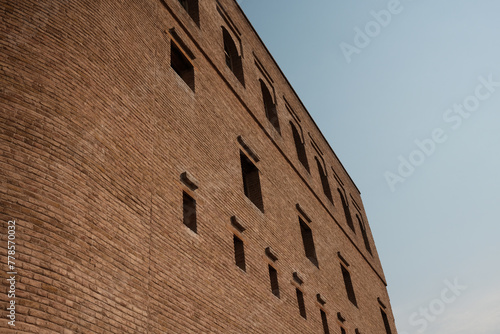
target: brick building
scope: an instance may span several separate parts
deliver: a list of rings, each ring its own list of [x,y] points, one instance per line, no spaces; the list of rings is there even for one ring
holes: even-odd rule
[[[7,256],[7,221],[16,219],[16,327],[9,326],[6,308],[9,302],[6,279],[2,279],[0,332],[5,333],[367,333],[376,334],[396,333],[384,276],[358,190],[235,0],[13,1],[1,0],[1,20],[0,207],[2,260]]]

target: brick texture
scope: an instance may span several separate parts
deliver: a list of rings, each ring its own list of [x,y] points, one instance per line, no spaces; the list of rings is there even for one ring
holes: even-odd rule
[[[383,272],[358,190],[234,0],[199,0],[199,27],[177,0],[65,1],[1,1],[0,42],[0,214],[2,273],[0,297],[0,332],[11,333],[324,333],[320,309],[324,310],[331,333],[340,333],[339,311],[348,333],[386,334],[378,300],[385,304],[392,332],[396,332]],[[17,257],[16,327],[8,326],[6,269],[7,221],[17,219]],[[264,211],[260,210],[244,195],[239,151],[250,157],[259,171]],[[170,47],[172,38],[193,63],[195,74],[194,92],[170,67]],[[232,35],[241,57],[244,85],[226,65],[221,25]],[[280,134],[266,117],[259,79],[270,85],[280,125]],[[345,193],[352,217],[359,214],[365,225],[373,256],[367,250],[356,219],[354,232],[348,225],[338,189]],[[197,234],[183,224],[183,190],[196,200]],[[312,230],[318,267],[305,257],[299,215]],[[304,168],[297,155],[290,120],[301,130],[310,170]],[[358,307],[354,306],[347,297],[341,269],[342,258],[348,263]],[[233,235],[244,241],[246,272],[235,265]],[[325,196],[314,155],[324,164],[334,203]],[[271,293],[269,263],[277,270],[280,298]],[[303,293],[307,319],[300,316],[296,295],[297,286]],[[185,171],[196,180],[198,190],[180,179]],[[277,259],[274,263],[264,252],[270,246]],[[244,231],[237,230],[230,220],[234,215]],[[292,278],[295,271],[303,282],[301,286]],[[319,293],[326,303],[317,302]]]

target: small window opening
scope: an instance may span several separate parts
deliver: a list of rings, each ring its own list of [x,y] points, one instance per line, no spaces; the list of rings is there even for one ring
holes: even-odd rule
[[[240,151],[240,156],[242,171],[243,181],[244,193],[262,212],[264,209],[262,195],[260,182],[259,171],[256,166],[252,163],[248,157],[241,152]]]
[[[306,312],[306,311],[303,294],[302,291],[297,288],[296,289],[296,293],[298,305],[299,311],[301,316],[305,319],[307,319]]]
[[[271,286],[271,290],[274,295],[279,298],[280,297],[280,293],[278,279],[278,275],[276,269],[274,268],[270,265],[268,265],[269,270],[270,282]]]
[[[388,318],[386,313],[381,309],[381,313],[383,320],[385,328],[387,334],[392,334],[392,333]]]
[[[238,267],[244,271],[246,271],[246,267],[244,249],[244,244],[242,240],[240,239],[235,235],[233,235],[234,248],[235,258],[235,263]]]
[[[196,209],[196,201],[190,196],[185,192],[183,192],[183,221],[186,226],[194,232],[197,233]]]
[[[194,91],[195,88],[194,83],[195,83],[194,78],[194,67],[187,58],[181,51],[177,45],[173,42],[171,42],[171,66],[174,70],[190,88]]]
[[[358,214],[356,214],[356,217],[358,221],[359,225],[363,238],[366,250],[372,255],[372,252],[366,229],[364,224],[362,220],[360,218]]]
[[[295,126],[291,121],[290,123],[291,127],[294,141],[298,158],[301,163],[305,168],[309,173],[310,171],[305,148],[305,145],[301,138],[300,134]]]
[[[326,313],[322,310],[320,310],[324,334],[330,334],[328,323],[327,317]]]
[[[319,268],[319,266],[316,254],[315,248],[312,231],[308,225],[299,217],[302,238],[304,246],[305,252],[306,257],[317,267]]]
[[[331,203],[333,203],[333,199],[332,195],[327,176],[322,166],[322,165],[317,157],[315,157],[315,159],[317,163],[318,170],[320,175],[320,179],[322,184],[323,191],[325,195]]]
[[[265,112],[267,118],[273,126],[280,133],[280,129],[278,116],[276,106],[273,101],[272,95],[271,94],[267,86],[262,79],[259,79],[261,87],[262,94]]]
[[[240,82],[244,85],[244,79],[242,63],[242,57],[238,54],[238,50],[234,41],[230,34],[226,28],[222,27],[225,59],[226,64],[234,74]]]
[[[357,303],[354,290],[349,271],[342,265],[341,264],[342,273],[345,285],[348,298],[356,307]]]
[[[179,0],[179,2],[184,9],[185,9],[188,14],[199,27],[200,24],[199,15],[199,11],[198,0]]]
[[[339,188],[338,190],[340,196],[343,208],[346,219],[347,224],[351,229],[354,233],[355,232],[355,228],[353,223],[351,214],[345,198],[341,190]]]

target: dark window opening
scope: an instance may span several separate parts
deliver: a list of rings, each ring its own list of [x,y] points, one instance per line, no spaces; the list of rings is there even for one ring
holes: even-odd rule
[[[290,123],[291,127],[294,141],[298,158],[301,163],[305,168],[309,173],[310,171],[305,148],[305,145],[301,138],[300,134],[295,126],[291,121]]]
[[[183,221],[186,226],[194,232],[196,233],[197,232],[196,209],[196,201],[190,196],[187,193],[183,192]]]
[[[278,275],[276,269],[274,268],[270,265],[268,265],[269,269],[270,282],[271,286],[271,290],[274,295],[279,298],[280,297],[280,293],[278,279]]]
[[[235,264],[244,271],[246,271],[246,267],[244,249],[244,244],[242,240],[240,239],[235,235],[233,236],[234,246],[235,260]]]
[[[353,232],[355,232],[355,228],[353,223],[351,214],[346,201],[342,192],[339,188],[338,191],[340,195],[341,200],[344,212],[346,218],[346,222]]]
[[[296,293],[299,310],[301,316],[305,319],[307,319],[306,312],[306,311],[303,294],[302,291],[297,288],[296,289]]]
[[[174,70],[193,91],[195,90],[194,82],[195,84],[194,77],[194,67],[174,42],[171,42],[171,66]]]
[[[235,75],[240,82],[244,85],[244,79],[242,63],[242,57],[238,54],[238,50],[234,41],[229,32],[222,26],[224,47],[225,59],[226,64]]]
[[[331,203],[333,203],[333,199],[332,195],[327,176],[322,166],[322,165],[317,157],[315,157],[315,158],[320,176],[321,184],[322,182],[323,191],[325,195]]]
[[[299,219],[300,225],[302,238],[304,246],[305,252],[306,257],[317,267],[319,268],[319,266],[316,254],[315,248],[312,231],[308,225],[300,218]]]
[[[262,212],[264,209],[262,195],[260,181],[259,172],[256,166],[251,162],[249,158],[245,156],[241,151],[240,153],[240,157],[242,169],[243,181],[244,193]]]
[[[372,255],[372,252],[366,229],[363,222],[361,220],[359,216],[359,215],[356,214],[356,217],[358,221],[359,225],[363,238],[366,250]]]
[[[262,94],[265,112],[267,118],[273,126],[280,133],[280,129],[278,116],[276,106],[273,101],[272,95],[267,87],[267,86],[262,79],[259,79],[261,87]]]
[[[346,330],[342,327],[341,328],[341,334],[346,334]]]
[[[184,9],[185,9],[188,14],[199,27],[200,24],[199,15],[199,11],[198,0],[179,0],[179,2]]]
[[[381,313],[383,320],[385,328],[387,334],[392,334],[392,333],[388,318],[386,313],[381,309]]]
[[[327,318],[326,313],[322,310],[320,310],[324,334],[330,334]]]
[[[349,271],[343,266],[341,264],[342,273],[345,285],[348,298],[356,307],[357,303],[354,290]]]

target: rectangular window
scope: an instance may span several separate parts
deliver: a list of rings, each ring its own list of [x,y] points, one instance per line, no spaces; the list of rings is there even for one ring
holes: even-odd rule
[[[316,254],[315,248],[312,231],[308,225],[299,217],[302,238],[304,246],[305,252],[306,257],[317,267],[319,268],[318,262]]]
[[[240,151],[240,156],[242,171],[243,180],[244,194],[262,211],[264,211],[262,195],[260,182],[259,171],[256,166],[252,163],[248,157],[241,152]]]
[[[381,309],[381,313],[383,320],[385,328],[387,334],[392,334],[391,328],[389,323],[388,318],[385,312]]]
[[[195,88],[194,83],[195,83],[194,76],[194,67],[188,59],[175,43],[171,40],[171,66],[174,70],[189,87],[194,91]]]
[[[322,164],[319,159],[316,156],[315,159],[317,163],[318,170],[323,189],[323,191],[325,195],[332,204],[333,202],[333,198],[331,192],[331,191],[326,173],[322,166]]]
[[[280,296],[280,292],[279,288],[278,277],[276,269],[274,268],[270,265],[268,265],[269,269],[270,282],[271,286],[271,290],[274,295],[279,298]]]
[[[360,218],[358,214],[356,214],[356,217],[358,221],[363,238],[366,250],[372,255],[373,255],[372,252],[366,229],[364,223]]]
[[[223,39],[225,60],[226,64],[242,84],[244,85],[244,77],[243,73],[242,60],[238,50],[235,43],[228,30],[224,27],[222,27],[223,33]]]
[[[236,265],[244,271],[246,271],[245,257],[244,250],[244,244],[242,240],[240,239],[235,235],[233,237],[234,245],[235,261]]]
[[[198,0],[179,0],[179,2],[196,24],[199,26],[200,23],[199,18],[199,11]]]
[[[348,298],[356,307],[357,303],[354,290],[349,271],[342,265],[341,264],[342,273],[345,285]]]
[[[184,224],[194,232],[196,233],[197,232],[196,209],[196,201],[190,196],[185,192],[183,192],[183,220]]]
[[[304,319],[307,319],[306,314],[306,310],[304,302],[304,299],[302,291],[297,288],[296,287],[296,292],[298,305],[300,314]]]
[[[326,313],[322,310],[320,310],[324,334],[330,334],[327,318]]]
[[[298,158],[301,163],[308,172],[310,172],[307,156],[305,148],[305,144],[302,140],[301,136],[298,131],[294,124],[290,121],[291,128],[294,141]]]
[[[355,230],[351,215],[346,199],[344,196],[342,191],[338,188],[337,190],[338,190],[341,200],[344,212],[346,219],[347,224],[355,234]]]
[[[266,116],[270,122],[277,131],[279,134],[280,132],[279,120],[275,102],[274,104],[273,98],[267,86],[262,79],[259,79],[261,87],[262,96],[263,98],[264,108]]]

